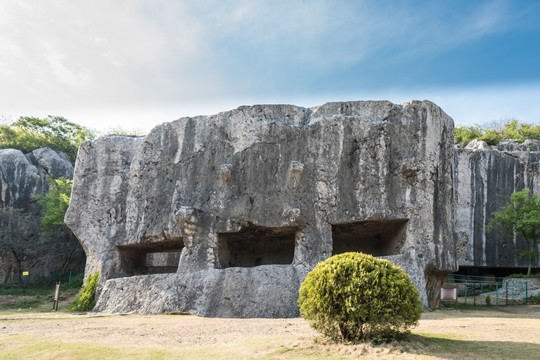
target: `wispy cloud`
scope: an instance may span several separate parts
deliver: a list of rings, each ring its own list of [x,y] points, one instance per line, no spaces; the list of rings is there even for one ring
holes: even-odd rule
[[[441,56],[459,47],[501,34],[538,29],[538,5],[501,0],[436,2],[418,1],[334,1],[324,0],[302,1],[260,0],[216,1],[129,0],[107,1],[56,0],[45,2],[37,0],[0,1],[0,113],[26,114],[46,110],[55,114],[96,113],[96,108],[106,109],[99,116],[137,107],[139,113],[154,114],[139,107],[175,109],[164,116],[211,112],[222,104],[280,101],[289,102],[306,99],[303,105],[315,99],[354,94],[384,94],[386,88],[374,86],[392,69],[406,73],[416,60]],[[391,88],[404,89],[397,77]]]

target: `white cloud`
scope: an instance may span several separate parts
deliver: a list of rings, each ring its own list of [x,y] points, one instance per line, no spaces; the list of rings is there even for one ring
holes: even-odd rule
[[[537,105],[540,84],[527,84],[523,85],[443,89],[435,88],[418,91],[402,91],[398,90],[388,91],[348,93],[336,94],[329,96],[299,96],[291,97],[286,95],[278,96],[254,96],[239,102],[237,99],[224,99],[217,101],[207,101],[179,103],[175,105],[141,106],[134,105],[125,107],[87,110],[73,109],[61,114],[71,120],[95,129],[105,129],[117,126],[125,128],[139,128],[147,131],[160,123],[172,121],[181,117],[201,115],[209,115],[233,109],[241,105],[268,104],[292,104],[305,107],[317,106],[330,101],[376,100],[388,100],[398,104],[413,100],[429,100],[437,104],[448,114],[452,117],[457,125],[489,125],[495,122],[505,121],[514,118],[526,123],[540,124],[540,109]]]
[[[351,65],[362,65],[364,60],[379,57],[382,50],[388,50],[398,67],[401,59],[441,52],[495,33],[523,26],[524,11],[517,12],[506,0],[467,5],[470,12],[466,14],[440,2],[411,6],[411,2],[287,1],[207,1],[79,0],[23,0],[16,2],[0,1],[0,113],[18,115],[61,115],[89,126],[107,126],[116,118],[127,127],[134,121],[138,127],[147,128],[149,123],[171,120],[184,115],[206,114],[229,109],[242,104],[282,102],[308,106],[331,100],[344,100],[352,94],[309,88],[302,82]],[[503,88],[492,90],[435,90],[419,94],[425,97],[436,95],[445,109],[472,120],[494,115],[485,111],[491,107],[506,113],[515,108],[501,100],[502,94],[514,96]],[[360,89],[353,95],[362,98],[388,98],[394,101],[405,101],[416,96],[412,90],[393,95],[380,89],[375,92]],[[476,115],[462,111],[463,103],[475,110],[480,103],[484,109]],[[489,98],[498,99],[499,103],[487,106]],[[516,100],[522,110],[528,105]],[[528,99],[531,95],[517,91]]]

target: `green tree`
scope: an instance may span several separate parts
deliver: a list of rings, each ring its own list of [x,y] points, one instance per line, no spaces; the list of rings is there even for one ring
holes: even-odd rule
[[[461,145],[462,147],[471,141],[476,139],[484,141],[490,145],[497,145],[502,140],[509,139],[513,139],[521,143],[527,139],[534,140],[540,140],[540,125],[536,125],[525,123],[520,123],[517,119],[509,120],[501,126],[496,126],[487,128],[480,126],[456,126],[454,132],[454,142]]]
[[[513,193],[510,198],[510,202],[492,214],[487,230],[490,232],[496,229],[500,229],[505,234],[509,236],[515,236],[522,239],[526,244],[528,250],[520,251],[520,256],[528,260],[528,269],[527,274],[531,275],[533,262],[540,256],[540,254],[537,250],[537,245],[540,240],[540,196],[531,193],[529,189]]]
[[[486,130],[479,126],[457,126],[454,130],[454,142],[461,145],[462,147],[467,145],[471,141],[479,138],[483,135]]]
[[[301,316],[310,322],[311,326],[320,331],[326,336],[334,340],[350,341],[354,342],[368,340],[374,342],[393,340],[410,327],[416,325],[422,312],[422,306],[419,299],[419,293],[402,269],[385,260],[361,253],[350,252],[334,256],[318,264],[307,276],[300,288],[298,301]]]
[[[69,205],[70,195],[71,197],[72,180],[61,178],[55,179],[51,176],[47,176],[47,181],[49,185],[49,192],[45,195],[34,195],[34,197],[43,209],[43,214],[40,221],[40,229],[45,234],[51,234],[58,231],[68,230],[64,220],[65,214]]]
[[[493,129],[489,129],[484,132],[483,135],[478,138],[478,140],[484,141],[489,145],[496,145],[502,140],[508,138],[503,137],[503,136],[499,130]]]
[[[104,136],[111,135],[116,135],[137,136],[144,136],[148,133],[147,132],[139,128],[131,128],[127,129],[120,126],[112,126],[114,127],[110,127],[102,133],[99,134]]]
[[[21,117],[10,125],[0,125],[0,148],[12,148],[20,150],[26,153],[41,147],[48,147],[54,150],[61,151],[67,154],[73,163],[74,163],[79,145],[88,140],[92,140],[95,136],[90,130],[77,124],[73,123],[62,117],[54,116],[49,116],[43,119],[35,117]]]

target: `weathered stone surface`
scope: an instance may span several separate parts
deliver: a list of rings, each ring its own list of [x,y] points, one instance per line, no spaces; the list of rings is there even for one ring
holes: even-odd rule
[[[528,188],[534,193],[540,194],[540,177],[538,141],[528,140],[520,144],[513,140],[507,140],[492,148],[480,144],[484,142],[474,140],[463,149],[455,148],[455,232],[458,239],[459,265],[468,267],[509,268],[527,267],[528,261],[519,257],[519,252],[526,249],[525,242],[503,235],[500,231],[487,232],[486,227],[491,218],[491,214],[509,202],[511,193]],[[540,267],[540,260],[536,262],[535,267]]]
[[[0,149],[0,204],[4,206],[12,206],[18,208],[27,207],[29,203],[33,203],[32,194],[46,194],[48,190],[48,186],[45,176],[50,175],[55,178],[63,177],[67,179],[71,179],[73,175],[73,166],[70,162],[69,158],[63,153],[59,153],[49,148],[39,148],[25,155],[21,151],[13,149]]]
[[[474,150],[472,151],[478,150],[491,149],[491,147],[484,141],[475,139],[468,143],[465,147],[465,149],[470,150]],[[457,150],[458,149],[460,148],[459,145],[456,145]]]
[[[16,217],[12,215],[14,220],[32,219],[31,224],[11,224],[17,230],[10,231],[9,236],[23,236],[18,234],[26,233],[28,238],[22,239],[29,248],[24,255],[33,254],[16,260],[22,254],[15,254],[5,242],[0,250],[0,283],[18,281],[22,270],[30,272],[30,281],[64,270],[82,270],[85,259],[81,246],[66,232],[57,234],[54,241],[45,241],[40,238],[38,225],[41,211],[34,198],[35,194],[45,195],[48,191],[47,175],[57,178],[62,177],[71,179],[73,175],[73,167],[66,154],[46,148],[40,148],[26,154],[14,149],[0,149],[0,204],[3,216],[8,216],[10,209],[22,209],[23,216]],[[17,231],[24,226],[26,231]]]
[[[54,178],[58,178],[62,177],[65,179],[72,179],[74,169],[68,156],[62,152],[57,152],[49,148],[41,148],[34,150],[28,155],[32,162],[43,169],[46,173]]]
[[[36,167],[21,151],[12,149],[2,149],[0,152],[0,198],[2,206],[11,206],[19,208],[27,207],[33,193],[42,194],[46,193],[48,186],[45,178],[43,169]]]
[[[300,283],[316,264],[337,252],[362,251],[386,258],[404,268],[420,291],[424,305],[436,300],[437,288],[446,273],[457,270],[452,206],[453,166],[453,120],[433,103],[413,101],[399,106],[387,101],[330,103],[310,109],[287,105],[272,105],[243,107],[216,115],[182,119],[156,127],[144,138],[112,136],[84,144],[79,152],[74,178],[74,188],[66,221],[82,243],[87,255],[87,274],[100,270],[101,276],[96,311],[157,313],[175,310],[190,311],[204,316],[243,317],[289,317],[298,315],[296,301]],[[172,269],[168,260],[159,266],[155,253],[167,253],[170,260],[179,252],[177,267]]]

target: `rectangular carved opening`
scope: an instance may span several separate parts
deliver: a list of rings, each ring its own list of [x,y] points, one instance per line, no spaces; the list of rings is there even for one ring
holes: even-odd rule
[[[333,255],[348,252],[360,252],[376,256],[386,256],[399,254],[406,240],[406,230],[408,219],[397,219],[393,220],[371,220],[337,224],[332,224],[333,251]]]
[[[263,265],[278,264],[292,264],[294,257],[296,227],[262,227],[250,224],[239,231],[232,233],[218,233],[218,255],[221,268],[238,267],[251,267]]]
[[[126,276],[166,273],[174,273],[177,271],[181,252],[184,246],[182,238],[164,242],[154,243],[139,244],[121,245],[117,246],[120,258],[120,271]]]

